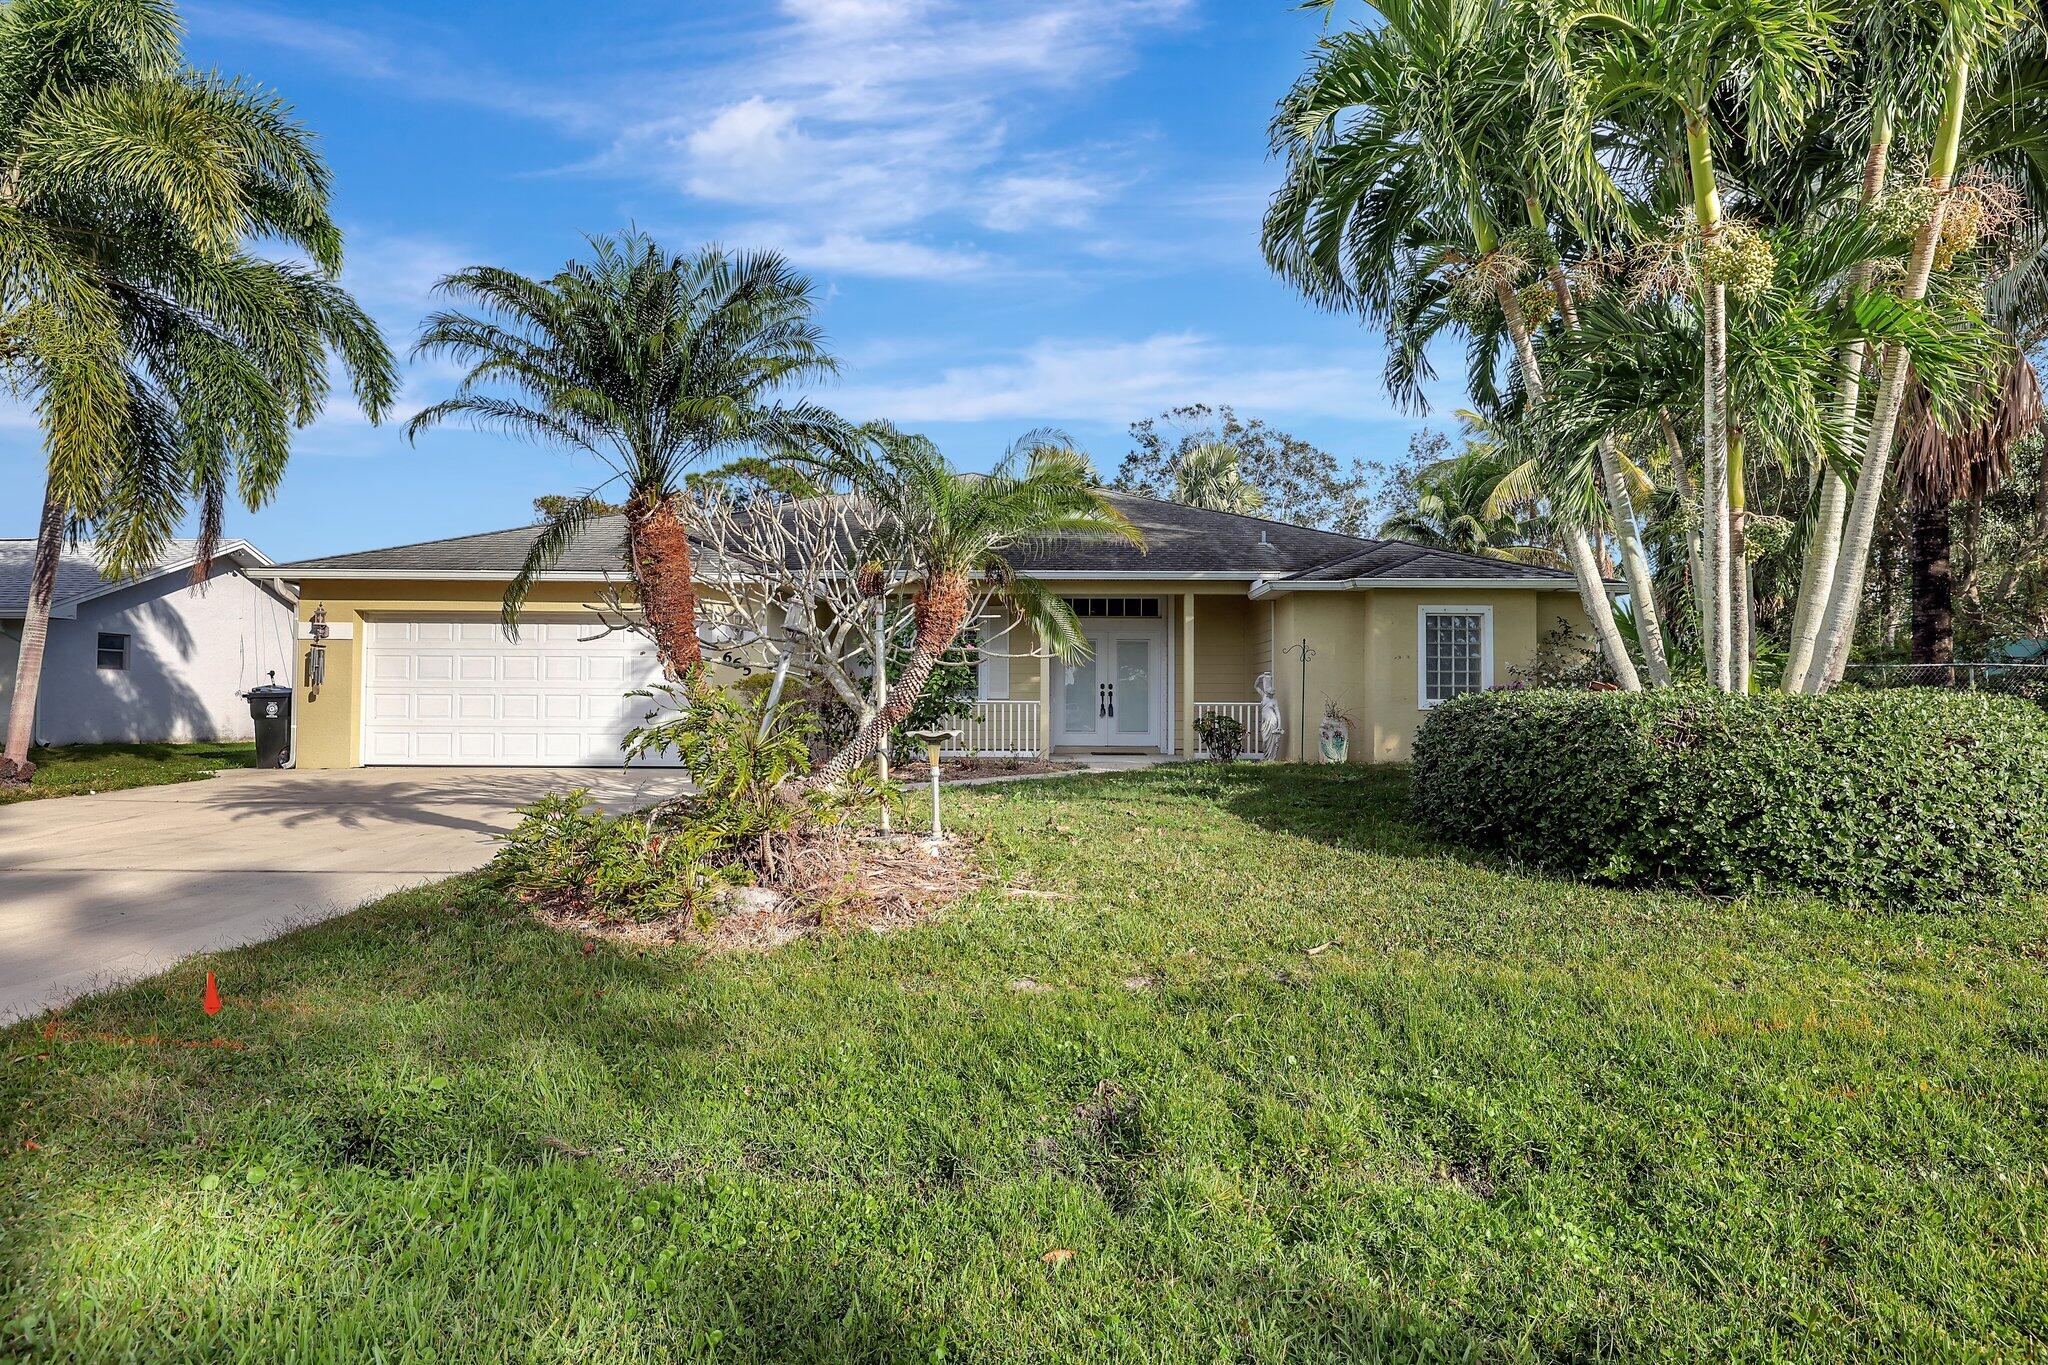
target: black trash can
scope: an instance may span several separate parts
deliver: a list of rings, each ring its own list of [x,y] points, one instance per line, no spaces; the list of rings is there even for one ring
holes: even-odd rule
[[[269,674],[271,683],[253,688],[242,695],[249,701],[251,715],[255,723],[256,766],[260,768],[283,768],[289,759],[293,689],[276,683],[274,671]]]

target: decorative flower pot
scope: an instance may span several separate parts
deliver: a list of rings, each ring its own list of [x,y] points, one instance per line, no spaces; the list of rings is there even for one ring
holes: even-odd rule
[[[1325,720],[1320,729],[1320,754],[1323,762],[1340,764],[1348,761],[1348,729],[1342,722]]]

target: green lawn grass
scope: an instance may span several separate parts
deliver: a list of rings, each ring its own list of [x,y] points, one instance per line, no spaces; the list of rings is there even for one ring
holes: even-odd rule
[[[536,926],[473,879],[407,893],[269,945],[214,957],[73,1010],[53,1038],[30,1026],[0,1035],[0,1356],[277,1361],[281,1359],[1197,1360],[2011,1357],[2038,1354],[2048,1325],[2048,936],[2038,910],[1907,918],[1777,899],[1734,902],[1608,891],[1488,869],[1431,844],[1408,823],[1400,771],[1203,766],[949,792],[951,817],[980,834],[995,885],[933,926],[886,936],[854,933],[752,957],[598,948]],[[229,998],[214,1022],[198,1010],[208,966]]]
[[[104,791],[185,782],[208,777],[218,770],[253,766],[256,746],[251,742],[210,743],[84,744],[33,749],[30,757],[38,767],[27,788],[0,786],[0,804],[23,800],[80,795]]]

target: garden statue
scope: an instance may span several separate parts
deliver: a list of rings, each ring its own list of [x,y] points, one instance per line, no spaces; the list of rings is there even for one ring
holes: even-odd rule
[[[1265,672],[1257,676],[1255,687],[1259,700],[1259,735],[1264,754],[1268,761],[1277,761],[1281,751],[1281,742],[1285,732],[1284,722],[1275,695],[1273,673]]]

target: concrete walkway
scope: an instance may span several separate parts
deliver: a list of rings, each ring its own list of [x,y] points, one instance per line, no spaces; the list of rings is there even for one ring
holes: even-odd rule
[[[188,955],[263,940],[291,927],[341,913],[391,891],[473,869],[492,856],[492,835],[512,825],[514,808],[550,791],[588,785],[602,803],[617,810],[678,791],[685,779],[676,771],[381,768],[316,772],[238,770],[198,782],[0,806],[0,1023],[41,1012],[88,991],[158,971]]]

